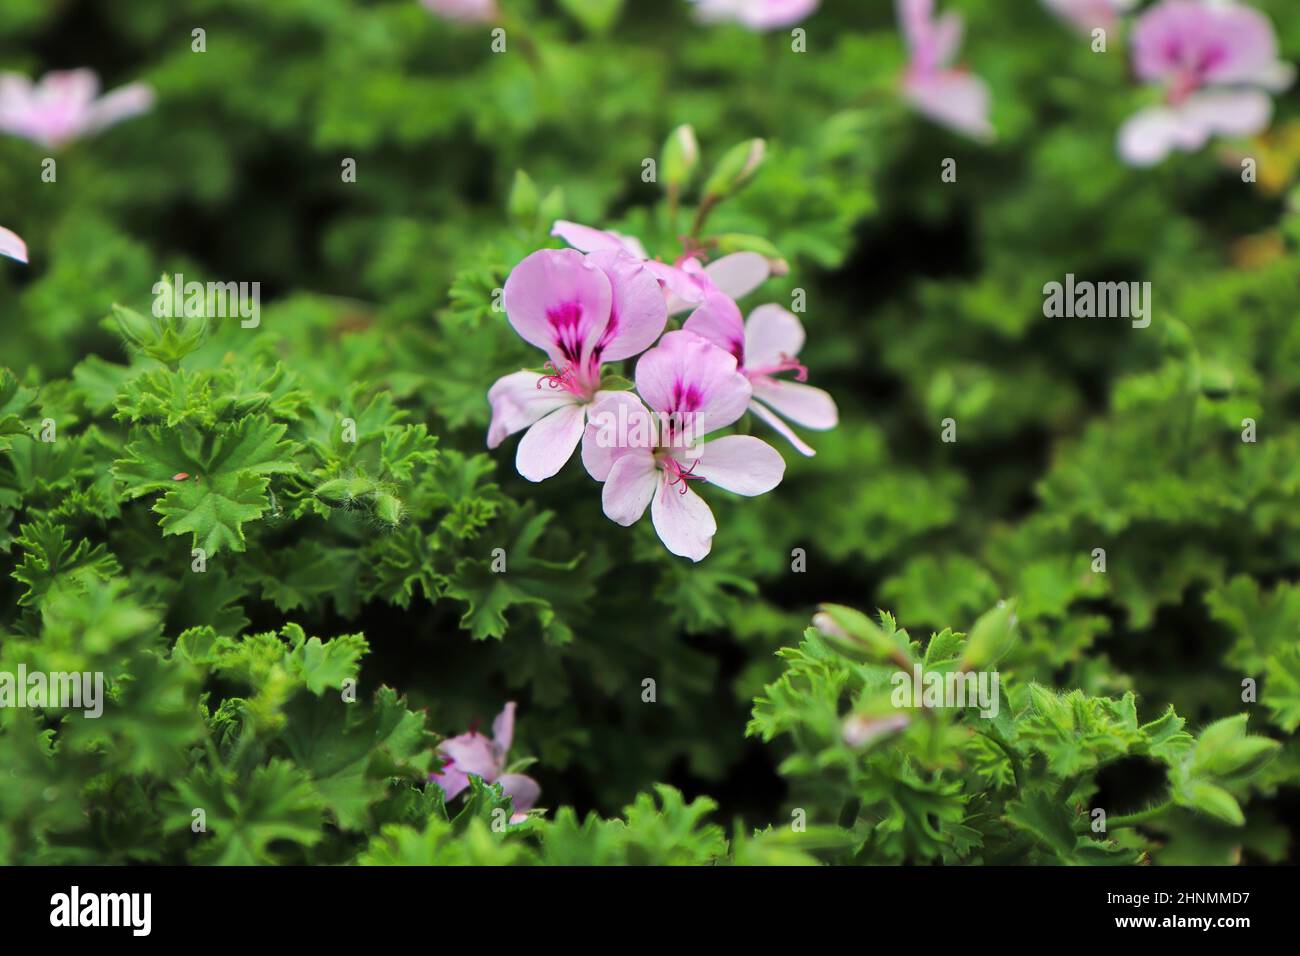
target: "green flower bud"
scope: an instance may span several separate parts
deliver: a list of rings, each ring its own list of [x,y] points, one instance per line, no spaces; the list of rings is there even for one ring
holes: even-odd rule
[[[897,661],[900,655],[906,656],[906,652],[897,639],[887,633],[877,624],[865,615],[855,609],[833,604],[822,604],[820,611],[812,619],[813,626],[835,647],[849,656],[878,661]]]
[[[1190,769],[1193,776],[1204,776],[1222,779],[1247,776],[1257,770],[1270,760],[1281,749],[1278,742],[1267,737],[1246,735],[1247,714],[1242,714],[1214,722],[1203,730],[1196,744]]]
[[[756,173],[764,158],[766,148],[765,141],[761,139],[752,139],[733,146],[718,163],[704,188],[704,202],[714,203],[733,195],[746,185]]]
[[[1185,782],[1174,794],[1174,802],[1179,805],[1205,813],[1223,822],[1233,826],[1242,826],[1245,822],[1243,813],[1236,799],[1224,789],[1206,781],[1193,779]]]
[[[976,670],[994,666],[1010,650],[1016,639],[1015,629],[1017,621],[1014,601],[1004,601],[978,619],[972,628],[968,638],[962,662],[963,669]]]
[[[142,349],[156,342],[158,337],[158,331],[154,323],[148,318],[135,311],[114,303],[111,313],[121,335],[128,343],[137,348]]]
[[[374,499],[375,514],[378,518],[388,524],[396,526],[400,523],[403,511],[401,501],[393,495],[385,493],[378,493]]]
[[[515,174],[507,205],[507,211],[511,219],[522,226],[530,226],[536,223],[540,200],[539,192],[534,182],[526,172],[519,168]]]
[[[666,188],[680,190],[688,184],[699,160],[699,149],[693,128],[689,125],[681,125],[671,132],[662,149],[658,166],[659,175]]]
[[[339,502],[347,500],[349,480],[342,478],[336,478],[323,483],[315,489],[315,495],[323,500],[334,502]]]

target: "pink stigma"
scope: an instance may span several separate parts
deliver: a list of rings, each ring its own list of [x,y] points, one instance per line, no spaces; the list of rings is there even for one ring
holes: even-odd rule
[[[684,496],[688,489],[688,481],[693,480],[708,481],[704,476],[693,475],[694,470],[698,464],[700,459],[693,460],[689,468],[683,469],[680,463],[675,458],[665,458],[664,463],[664,468],[672,476],[668,482],[669,486],[680,484],[679,494]]]
[[[540,389],[544,382],[552,389],[563,388],[570,391],[576,391],[576,377],[572,366],[566,366],[562,371],[558,369],[553,361],[548,361],[543,368],[551,372],[538,380],[536,387]]]
[[[790,356],[783,353],[777,364],[756,369],[745,369],[750,376],[772,376],[787,371],[795,371],[795,381],[806,382],[808,375],[807,367]]]

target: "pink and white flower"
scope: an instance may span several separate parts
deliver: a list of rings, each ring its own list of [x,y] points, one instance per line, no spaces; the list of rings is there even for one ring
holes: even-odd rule
[[[691,0],[695,4],[697,17],[704,22],[735,22],[754,32],[763,32],[792,26],[813,13],[819,5],[820,0]]]
[[[785,437],[802,455],[811,456],[816,453],[795,434],[779,415],[813,430],[827,430],[838,425],[838,410],[833,398],[825,391],[805,384],[808,369],[796,360],[805,340],[805,332],[797,317],[777,304],[759,306],[743,322],[738,306],[726,296],[714,293],[686,321],[683,328],[706,338],[735,357],[741,373],[749,379],[753,394],[748,409]],[[796,381],[776,378],[779,373],[795,372]]]
[[[25,264],[28,262],[28,251],[24,240],[14,232],[4,227],[0,227],[0,255],[8,257]]]
[[[501,17],[496,0],[421,0],[422,5],[436,15],[447,20],[470,24],[482,24],[495,22]]]
[[[1125,122],[1118,134],[1118,148],[1122,159],[1134,166],[1150,166],[1162,161],[1172,150],[1191,152],[1203,148],[1213,136],[1248,137],[1264,131],[1272,118],[1271,93],[1287,88],[1294,77],[1294,68],[1278,59],[1278,46],[1271,22],[1259,11],[1232,3],[1197,0],[1163,0],[1139,16],[1132,37],[1133,66],[1140,81],[1164,88],[1164,103],[1140,111]]]
[[[500,784],[504,793],[512,798],[514,812],[509,822],[518,823],[527,819],[527,812],[535,806],[540,793],[540,785],[532,778],[522,774],[506,772],[508,752],[512,744],[516,709],[515,702],[508,702],[494,721],[491,739],[472,729],[466,733],[444,740],[438,747],[443,760],[442,766],[429,774],[429,780],[441,788],[448,803],[470,786],[469,776],[479,776],[484,782]]]
[[[583,441],[582,459],[590,475],[603,483],[602,496],[603,513],[620,525],[630,526],[640,519],[648,506],[656,533],[671,553],[699,562],[709,553],[717,525],[709,505],[689,485],[703,481],[740,495],[755,496],[770,491],[781,482],[786,465],[777,450],[753,436],[733,435],[702,441],[697,439],[737,421],[744,413],[753,393],[748,379],[738,371],[735,357],[693,332],[682,330],[665,334],[658,345],[639,359],[635,374],[637,390],[649,408],[627,391],[611,394],[593,408]],[[627,435],[612,435],[614,422],[632,422],[634,432],[645,440],[628,440]]]
[[[914,108],[936,122],[965,135],[981,140],[991,140],[995,133],[989,119],[991,99],[986,82],[967,71],[953,66],[963,33],[963,20],[959,14],[950,11],[937,18],[934,13],[934,0],[896,0],[897,15],[909,53],[909,62],[902,81],[903,95]]]
[[[1043,0],[1044,5],[1055,14],[1081,31],[1090,32],[1094,29],[1100,28],[1108,30],[1115,26],[1121,14],[1133,8],[1138,0]]]
[[[694,255],[684,255],[671,265],[650,258],[642,243],[635,237],[557,219],[550,233],[583,252],[617,250],[638,259],[659,281],[664,291],[670,315],[690,310],[702,303],[707,292],[714,288],[735,299],[742,298],[766,281],[772,273],[771,263],[762,255],[752,252],[731,253],[705,265]]]
[[[36,85],[20,73],[0,73],[0,130],[25,138],[47,148],[57,148],[77,139],[97,132],[149,110],[155,101],[152,89],[143,83],[132,83],[99,97],[99,79],[94,71],[88,69],[48,72]]]
[[[527,428],[516,453],[516,466],[522,477],[537,482],[555,475],[566,463],[582,438],[587,410],[598,397],[603,364],[640,354],[658,338],[667,321],[665,302],[655,278],[638,261],[619,251],[607,250],[585,255],[573,250],[543,250],[529,255],[511,272],[504,287],[504,303],[509,322],[522,338],[545,351],[549,359],[546,372],[520,371],[500,378],[488,391],[492,412],[487,446],[494,449],[509,435]]]

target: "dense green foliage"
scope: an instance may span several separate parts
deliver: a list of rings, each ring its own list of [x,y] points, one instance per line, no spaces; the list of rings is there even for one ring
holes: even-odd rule
[[[1103,54],[1026,0],[966,0],[965,58],[991,83],[998,142],[978,145],[925,123],[893,95],[903,56],[889,5],[830,0],[806,23],[808,52],[791,53],[789,36],[696,25],[680,2],[508,0],[508,51],[492,54],[487,28],[444,24],[412,0],[132,0],[131,4],[5,0],[0,51],[13,70],[94,65],[109,86],[144,79],[159,92],[153,111],[59,152],[57,182],[41,182],[42,146],[0,137],[0,222],[27,238],[32,265],[0,264],[0,671],[102,671],[110,689],[102,718],[66,708],[0,708],[0,860],[11,863],[1227,863],[1288,857],[1300,770],[1300,192],[1300,94],[1282,95],[1271,134],[1243,150],[1260,158],[1259,183],[1242,183],[1236,154],[1221,145],[1138,171],[1116,159],[1115,128],[1145,97],[1132,83],[1121,37]],[[562,217],[639,236],[653,255],[674,256],[698,195],[688,191],[677,222],[641,166],[679,123],[694,125],[707,171],[735,142],[763,136],[769,152],[752,184],[712,212],[708,235],[762,235],[790,265],[743,304],[806,298],[804,363],[840,404],[841,426],[811,438],[817,457],[790,454],[779,491],[753,500],[713,497],[720,532],[698,565],[667,554],[646,522],[624,530],[601,515],[599,490],[577,462],[539,486],[514,473],[514,439],[487,453],[488,385],[534,359],[493,304],[508,272]],[[508,699],[520,702],[512,756],[529,758],[547,811],[505,828],[501,790],[480,783],[448,805],[427,781],[439,741],[493,716]],[[995,719],[968,708],[918,712],[865,741],[846,741],[846,720],[885,719],[893,671],[916,660],[939,671],[998,665],[1004,698]],[[197,281],[261,281],[264,303],[258,327],[151,319],[152,284],[177,272]],[[1043,317],[1042,287],[1065,276],[1152,282],[1153,323]],[[1263,0],[1288,60],[1300,61],[1300,6]],[[834,634],[807,625],[822,601],[839,606]],[[206,29],[207,52],[191,52],[192,28]],[[957,183],[939,180],[946,157],[957,159]]]

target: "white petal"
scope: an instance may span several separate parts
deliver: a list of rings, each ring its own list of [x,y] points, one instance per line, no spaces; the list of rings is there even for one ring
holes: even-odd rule
[[[692,473],[725,490],[745,496],[755,496],[769,492],[781,482],[785,469],[785,462],[779,453],[767,443],[753,436],[733,435],[706,442],[703,446],[701,456],[692,469]]]
[[[530,427],[519,444],[516,456],[516,466],[520,475],[533,482],[539,482],[555,475],[571,457],[584,432],[586,405],[569,404],[551,413]]]
[[[659,486],[659,471],[652,453],[646,449],[622,457],[616,461],[610,471],[602,489],[602,505],[605,515],[622,526],[630,526],[641,518]]]
[[[824,390],[800,383],[763,376],[758,376],[752,382],[754,397],[772,408],[784,417],[799,425],[816,430],[827,430],[838,425],[838,410],[832,397]]]
[[[699,562],[710,552],[712,538],[717,529],[714,517],[706,502],[687,486],[683,494],[681,485],[669,485],[667,474],[661,474],[651,507],[653,525],[662,542],[671,553]]]

